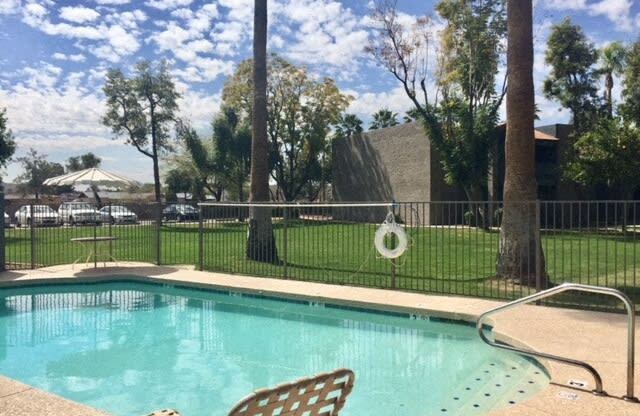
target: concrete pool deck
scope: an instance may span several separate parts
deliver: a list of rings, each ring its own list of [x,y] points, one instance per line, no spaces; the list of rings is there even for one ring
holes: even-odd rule
[[[626,393],[626,316],[617,314],[527,305],[502,313],[492,321],[497,338],[505,342],[588,362],[600,372],[608,397],[596,397],[590,391],[593,387],[593,381],[588,373],[580,369],[553,362],[541,360],[551,374],[552,382],[547,388],[525,402],[490,413],[497,416],[539,416],[546,415],[569,416],[640,416],[640,404],[627,402],[620,399]],[[157,266],[141,263],[123,263],[97,269],[66,266],[58,266],[29,271],[0,273],[0,287],[62,282],[69,283],[95,282],[102,280],[114,280],[114,276],[133,277],[137,280],[262,294],[288,298],[301,298],[315,301],[436,316],[474,322],[478,315],[505,302],[475,298],[421,294],[387,290],[345,286],[194,271],[189,267]],[[107,415],[102,412],[0,376],[0,416],[40,416],[47,415],[82,416]],[[636,397],[640,395],[640,354],[636,351]],[[569,380],[586,381],[586,389],[578,389],[568,385]],[[640,334],[636,330],[636,343],[640,345]]]

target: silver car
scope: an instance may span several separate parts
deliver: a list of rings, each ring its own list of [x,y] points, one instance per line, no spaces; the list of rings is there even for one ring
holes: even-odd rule
[[[15,218],[16,226],[31,226],[32,224],[35,226],[52,226],[59,225],[59,218],[56,212],[48,206],[44,205],[23,205],[15,212]]]
[[[67,202],[59,206],[58,213],[60,217],[61,222],[71,225],[80,224],[102,224],[102,216],[91,204],[82,202]]]
[[[113,205],[111,206],[106,206],[100,209],[99,212],[102,218],[102,222],[106,223],[117,224],[136,224],[138,220],[137,215],[127,207],[119,205]]]

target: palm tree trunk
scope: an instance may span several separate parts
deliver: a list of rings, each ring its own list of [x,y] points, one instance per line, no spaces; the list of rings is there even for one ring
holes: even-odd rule
[[[613,116],[613,104],[612,91],[614,86],[614,82],[612,73],[607,73],[606,80],[606,93],[607,109],[609,117],[612,118]]]
[[[254,84],[252,124],[252,146],[250,195],[249,199],[252,203],[269,201],[269,159],[267,129],[267,0],[255,0],[254,19],[254,32],[253,49],[254,61],[253,78]],[[246,254],[249,259],[262,262],[277,263],[278,259],[271,217],[271,212],[270,208],[252,207],[249,213],[249,225]]]
[[[498,276],[519,281],[525,285],[533,286],[536,282],[536,270],[539,277],[539,289],[547,286],[546,275],[536,216],[537,185],[535,176],[534,105],[532,15],[532,0],[507,0],[508,35],[507,70],[508,75],[507,108],[507,127],[505,149],[505,162],[506,168],[504,190],[504,204],[497,267]]]

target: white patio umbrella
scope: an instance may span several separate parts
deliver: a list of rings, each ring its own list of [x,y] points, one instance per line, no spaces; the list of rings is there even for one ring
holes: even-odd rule
[[[46,179],[42,184],[46,186],[58,186],[83,184],[99,186],[99,185],[108,186],[128,186],[137,184],[136,181],[117,174],[113,173],[97,168],[92,168],[70,173]]]
[[[97,168],[91,168],[46,179],[42,184],[46,186],[53,186],[74,185],[85,184],[90,185],[95,195],[98,204],[100,204],[100,200],[97,191],[97,186],[126,186],[137,185],[136,181],[117,174],[113,173]]]

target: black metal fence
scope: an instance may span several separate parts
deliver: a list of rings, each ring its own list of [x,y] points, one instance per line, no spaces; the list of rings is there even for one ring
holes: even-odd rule
[[[640,201],[540,201],[520,204],[518,209],[535,221],[531,231],[518,236],[525,246],[517,263],[508,273],[498,272],[503,206],[497,202],[406,202],[390,205],[272,205],[261,208],[271,220],[273,239],[268,241],[271,257],[258,261],[248,259],[247,247],[250,207],[245,204],[204,204],[200,205],[111,202],[98,210],[90,206],[50,206],[31,201],[21,206],[5,204],[10,223],[5,219],[5,265],[12,270],[89,261],[96,265],[101,261],[135,261],[162,264],[189,264],[204,270],[289,279],[503,299],[520,297],[560,282],[573,282],[618,288],[634,298],[640,298],[638,275],[640,216]],[[408,249],[396,260],[383,259],[374,246],[375,233],[390,211],[408,237]],[[585,300],[566,298],[564,303]],[[396,242],[388,238],[387,245],[393,247]]]
[[[26,269],[73,263],[90,263],[96,265],[101,262],[143,262],[159,264],[196,264],[198,259],[198,209],[196,205],[182,204],[159,204],[144,202],[110,202],[99,209],[89,203],[53,204],[31,201],[27,204],[15,205],[8,201],[5,211],[5,265],[7,269]]]

